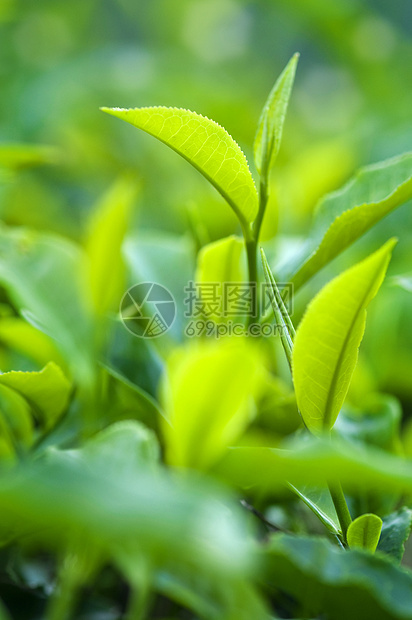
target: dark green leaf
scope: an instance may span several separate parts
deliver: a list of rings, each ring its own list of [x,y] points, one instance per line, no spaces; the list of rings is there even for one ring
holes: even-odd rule
[[[267,564],[266,581],[270,590],[282,589],[296,601],[297,614],[306,617],[323,617],[335,620],[408,620],[412,618],[412,573],[400,569],[386,558],[359,550],[345,551],[320,538],[297,537],[280,534],[273,536],[265,551]]]
[[[399,510],[383,518],[383,523],[381,537],[378,546],[378,550],[391,556],[399,562],[401,561],[405,550],[405,544],[409,537],[412,525],[412,511],[408,508],[404,507]]]

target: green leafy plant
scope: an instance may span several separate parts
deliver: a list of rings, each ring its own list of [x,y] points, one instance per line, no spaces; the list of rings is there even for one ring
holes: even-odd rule
[[[19,592],[29,620],[179,618],[237,620],[280,618],[412,619],[412,572],[402,562],[411,527],[412,467],[401,423],[402,407],[396,395],[387,394],[373,378],[375,369],[362,360],[367,308],[373,314],[382,294],[401,289],[384,285],[396,240],[371,236],[373,253],[358,243],[359,256],[346,254],[350,267],[331,261],[412,196],[411,153],[362,169],[346,186],[321,200],[302,251],[283,253],[277,239],[263,241],[258,262],[261,231],[274,184],[271,174],[279,153],[298,60],[295,54],[271,90],[260,118],[253,147],[256,184],[241,148],[220,125],[195,112],[170,107],[101,108],[166,144],[199,171],[231,207],[240,228],[222,238],[135,231],[133,216],[140,185],[130,173],[121,176],[94,208],[79,241],[28,228],[2,225],[0,232],[0,281],[3,288],[0,310],[0,344],[4,371],[0,376],[0,442],[1,582]],[[145,303],[133,297],[133,284],[161,284],[173,295],[177,317],[157,338],[136,338],[125,329],[118,309],[124,294],[129,295],[130,319],[140,320]],[[189,283],[223,290],[227,283],[244,285],[251,298],[259,302],[257,316],[237,312],[221,317],[216,306],[193,317],[191,331],[185,330],[184,291]],[[47,149],[0,148],[0,164],[16,171],[25,165],[56,163]],[[310,302],[296,295],[293,314],[278,274],[283,258],[295,292],[306,283]],[[13,617],[15,602],[7,586],[1,590],[0,617]],[[310,279],[327,266],[339,271],[320,287]],[[233,321],[242,328],[241,335],[227,334]],[[204,291],[198,303],[208,301]]]

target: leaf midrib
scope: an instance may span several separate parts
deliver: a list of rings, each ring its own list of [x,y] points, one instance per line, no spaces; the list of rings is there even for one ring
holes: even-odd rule
[[[346,335],[334,369],[325,407],[324,424],[323,423],[324,428],[329,428],[330,422],[330,415],[338,379],[339,371],[343,361],[343,357],[346,351],[350,336],[355,325],[360,316],[361,311],[365,310],[364,305],[375,283],[376,276],[380,270],[384,261],[380,261],[379,267],[375,272],[375,276],[372,280],[366,291],[350,325],[350,327]]]

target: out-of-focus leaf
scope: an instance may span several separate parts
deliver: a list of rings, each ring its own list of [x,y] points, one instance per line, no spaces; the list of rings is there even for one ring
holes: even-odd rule
[[[412,198],[412,152],[398,157],[361,169],[353,179],[340,190],[325,197],[320,203],[317,209],[310,245],[311,254],[295,274],[292,279],[295,291],[351,244],[390,212]]]
[[[49,362],[40,372],[31,372],[13,371],[6,373],[0,375],[0,384],[7,386],[17,392],[26,399],[34,408],[34,416],[47,428],[52,427],[65,408],[67,404],[71,388],[70,383],[56,364]]]
[[[26,448],[31,444],[33,437],[33,425],[29,406],[25,399],[18,393],[5,385],[0,385],[0,436],[5,445],[4,455],[8,455],[10,450],[12,452],[20,452],[22,447]]]
[[[199,286],[199,296],[202,300],[202,284],[218,284],[217,295],[218,299],[224,299],[223,288],[227,283],[243,283],[246,279],[246,268],[244,250],[244,242],[239,237],[231,236],[206,245],[202,248],[198,255],[195,279]],[[212,314],[210,318],[218,319],[223,321],[228,319],[222,315],[222,308],[220,308],[220,312]],[[233,320],[233,314],[229,317]]]
[[[412,292],[412,275],[408,273],[406,274],[394,276],[390,279],[390,283],[398,286],[408,292]]]
[[[220,283],[227,282],[243,282],[246,274],[246,266],[241,260],[244,247],[244,241],[235,235],[211,243],[203,247],[198,254],[197,267],[195,278],[197,282],[201,283],[216,282]]]
[[[205,469],[217,461],[230,443],[236,441],[251,420],[253,410],[251,401],[258,384],[261,359],[256,348],[240,339],[236,341],[200,342],[176,352],[168,362],[166,378],[164,382],[163,391],[164,408],[171,425],[163,423],[163,431],[166,444],[168,461],[173,465]]]
[[[311,431],[318,432],[332,428],[344,401],[357,360],[359,346],[364,333],[366,318],[366,308],[377,292],[383,280],[395,240],[390,240],[379,250],[360,263],[349,269],[326,285],[311,302],[297,330],[293,350],[293,376],[298,407],[307,426]]]
[[[137,191],[136,184],[131,178],[121,178],[113,186],[93,213],[89,225],[89,233],[86,245],[88,265],[87,289],[89,293],[94,312],[100,316],[113,309],[117,310],[125,285],[125,268],[121,250],[125,235],[129,227],[133,204]]]
[[[342,409],[334,429],[343,437],[357,443],[368,443],[390,451],[398,451],[400,444],[400,427],[402,416],[402,410],[400,402],[394,397],[386,394],[371,394],[366,397],[360,405],[359,409]]]
[[[150,282],[157,283],[167,288],[173,296],[177,307],[176,318],[168,333],[172,334],[177,338],[181,338],[184,326],[184,315],[187,310],[185,303],[186,296],[185,289],[194,278],[195,264],[195,254],[192,241],[186,236],[182,237],[157,233],[153,235],[148,234],[142,235],[134,235],[127,239],[125,246],[125,257],[130,270],[133,284],[138,284],[144,282]]]
[[[0,509],[2,516],[2,528],[7,528],[16,535],[29,532],[31,539],[49,547],[63,549],[69,547],[81,538],[83,544],[99,551],[102,556],[116,563],[118,559],[139,562],[143,556],[153,567],[169,566],[171,557],[177,570],[204,571],[210,575],[217,587],[223,578],[229,581],[243,578],[249,570],[253,561],[244,515],[232,500],[218,488],[211,486],[188,474],[183,482],[169,475],[158,466],[153,472],[157,451],[154,436],[136,423],[130,422],[116,425],[90,441],[82,449],[65,452],[52,449],[42,460],[28,463],[2,477],[0,484]]]
[[[0,600],[0,620],[12,620],[11,617],[5,607],[3,603]]]
[[[349,526],[347,532],[347,541],[350,548],[361,548],[373,552],[375,551],[378,544],[382,528],[382,520],[376,515],[372,513],[368,513],[357,517]]]
[[[295,76],[297,63],[299,58],[299,54],[295,54],[291,59],[286,67],[276,82],[264,106],[259,122],[254,144],[254,158],[256,167],[260,175],[266,178],[272,161],[276,158],[279,151],[281,142],[284,123]]]
[[[111,384],[109,389],[110,397],[108,398],[107,407],[113,406],[114,411],[110,414],[116,419],[128,419],[139,420],[151,428],[156,427],[159,419],[166,416],[160,406],[154,398],[137,385],[112,368],[105,366],[104,371],[107,375],[107,379]]]
[[[242,488],[253,487],[260,490],[280,490],[289,482],[300,489],[300,485],[323,485],[326,478],[340,480],[345,490],[382,491],[412,493],[412,463],[405,459],[374,448],[365,446],[361,447],[337,439],[329,440],[310,437],[286,441],[277,448],[230,448],[215,472]]]
[[[7,289],[12,299],[24,316],[37,327],[53,338],[70,366],[70,370],[82,385],[90,384],[93,379],[93,325],[82,303],[80,277],[84,258],[78,247],[62,238],[31,233],[21,229],[14,230],[3,228],[0,231],[0,281]]]
[[[102,110],[125,121],[155,137],[177,152],[190,163],[214,186],[233,209],[244,227],[253,221],[257,213],[258,205],[257,192],[245,157],[239,146],[227,132],[215,122],[196,113],[184,109],[161,107],[130,109],[102,108]]]
[[[268,373],[263,377],[257,407],[258,422],[266,428],[282,435],[286,435],[291,433],[297,429],[302,424],[302,420],[298,413],[295,396],[292,389],[277,377]]]
[[[121,476],[132,475],[143,466],[152,469],[159,464],[160,448],[156,436],[152,431],[136,421],[122,421],[111,425],[93,437],[81,450],[71,452],[80,454],[90,466],[98,470],[99,467],[110,468],[111,473]]]
[[[302,486],[298,488],[293,485],[289,484],[289,488],[303,501],[329,530],[334,534],[339,535],[341,531],[339,520],[328,489],[326,485],[323,487],[317,487]]]
[[[377,550],[387,554],[399,562],[401,561],[405,550],[405,544],[409,537],[412,525],[412,511],[408,508],[404,507],[399,510],[390,514],[383,518],[383,523],[381,535],[378,545]]]
[[[338,620],[389,620],[412,619],[412,573],[399,568],[383,556],[375,555],[359,550],[344,551],[323,539],[276,534],[265,547],[264,552],[266,559],[266,583],[270,591],[276,588],[283,590],[297,602],[299,610],[304,610],[304,617],[317,617],[321,615]]]
[[[47,146],[27,144],[0,144],[0,167],[5,167],[13,169],[13,170],[45,164],[56,163],[58,157],[58,153],[53,147]]]
[[[32,359],[42,366],[46,364],[50,361],[54,361],[57,365],[64,366],[65,364],[64,359],[57,349],[52,339],[21,318],[12,316],[8,316],[0,319],[0,342],[11,349],[20,353]]]
[[[171,561],[169,570],[155,573],[154,579],[157,590],[169,598],[194,611],[202,618],[217,620],[224,618],[230,620],[270,620],[274,618],[268,612],[261,598],[250,581],[242,580],[233,581],[229,580],[222,581],[217,588],[214,579],[206,573],[200,574],[190,570],[182,571],[177,571],[175,566]]]

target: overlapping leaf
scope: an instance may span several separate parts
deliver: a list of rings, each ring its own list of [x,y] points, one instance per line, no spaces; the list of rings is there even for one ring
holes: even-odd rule
[[[399,568],[383,556],[374,555],[360,550],[344,551],[323,539],[279,534],[272,537],[265,551],[268,578],[265,580],[270,592],[280,588],[287,593],[298,604],[294,617],[299,617],[299,610],[304,610],[304,617],[309,618],[323,616],[337,620],[410,620],[412,616],[412,573]]]
[[[361,169],[353,179],[340,190],[326,196],[320,203],[317,209],[313,230],[309,243],[310,256],[293,276],[292,280],[296,290],[345,249],[392,211],[412,198],[412,153],[408,153],[389,160]]]

